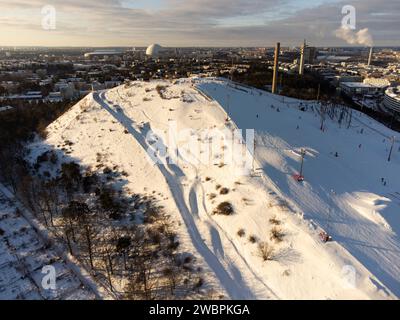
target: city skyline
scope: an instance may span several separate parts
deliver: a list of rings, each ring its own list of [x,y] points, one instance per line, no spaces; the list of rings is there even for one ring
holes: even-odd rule
[[[366,29],[375,46],[400,46],[400,40],[398,36],[400,3],[394,0],[382,2],[375,0],[360,0],[351,2],[334,0],[302,1],[287,0],[279,1],[261,0],[252,2],[241,0],[228,1],[194,0],[189,1],[171,0],[131,1],[89,0],[84,3],[74,0],[66,1],[20,0],[12,1],[0,0],[1,11],[0,16],[0,46],[82,46],[86,47],[119,46],[123,47],[146,46],[153,42],[172,47],[189,47],[194,46],[227,47],[231,46],[254,47],[272,46],[279,40],[283,46],[298,46],[301,39],[306,38],[312,46],[339,46],[358,45],[336,31],[340,28],[343,16],[342,7],[350,4],[356,11],[356,28],[353,32]],[[43,21],[48,22],[49,8],[54,10],[54,26],[43,28]]]

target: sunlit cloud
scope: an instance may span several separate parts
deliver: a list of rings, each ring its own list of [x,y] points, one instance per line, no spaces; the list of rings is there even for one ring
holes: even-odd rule
[[[0,0],[0,41],[1,45],[90,46],[144,46],[154,42],[159,42],[166,46],[268,46],[279,40],[285,45],[298,45],[304,38],[316,45],[347,45],[346,41],[336,37],[333,31],[338,29],[342,18],[341,9],[347,2],[335,0],[320,0],[316,1],[294,0],[179,0],[56,0],[49,1],[41,0]],[[376,45],[400,45],[398,34],[400,27],[400,0],[388,0],[384,2],[377,0],[356,0],[351,3],[356,8],[358,29],[368,29]],[[53,5],[57,11],[57,30],[41,30],[41,8],[45,5]]]

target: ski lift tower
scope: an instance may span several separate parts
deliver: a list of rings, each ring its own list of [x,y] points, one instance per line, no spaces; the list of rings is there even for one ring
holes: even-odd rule
[[[329,208],[328,211],[327,222],[326,231],[324,230],[321,231],[319,235],[322,242],[326,243],[331,241],[333,240],[331,235],[332,227],[331,229],[332,217],[332,208]],[[331,190],[332,195],[333,195],[337,194],[333,191],[335,190]]]
[[[392,161],[391,160],[392,153],[396,138],[397,137],[393,136],[391,138],[391,146],[388,158],[388,162]]]
[[[261,168],[256,168],[255,166],[256,146],[256,140],[254,136],[253,146],[253,150],[252,163],[251,177],[261,177],[261,171],[260,173]]]
[[[228,92],[227,97],[227,113],[226,122],[229,122],[231,120],[229,115],[230,111],[230,95]]]
[[[299,173],[294,175],[293,178],[299,182],[303,182],[304,180],[303,171],[304,163],[304,159],[306,154],[306,150],[302,148],[301,151],[301,162],[300,171]]]

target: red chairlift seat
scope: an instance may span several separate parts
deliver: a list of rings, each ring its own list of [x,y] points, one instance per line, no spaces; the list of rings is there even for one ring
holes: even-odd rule
[[[303,176],[299,174],[294,174],[293,177],[296,181],[301,182],[305,181],[304,180],[304,176]]]
[[[332,241],[332,237],[325,232],[326,231],[321,231],[319,235],[322,242],[326,243]]]

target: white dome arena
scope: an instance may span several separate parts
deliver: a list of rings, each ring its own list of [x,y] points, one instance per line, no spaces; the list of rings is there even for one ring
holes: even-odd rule
[[[146,50],[146,55],[148,56],[155,57],[159,56],[163,49],[159,44],[151,44]]]

